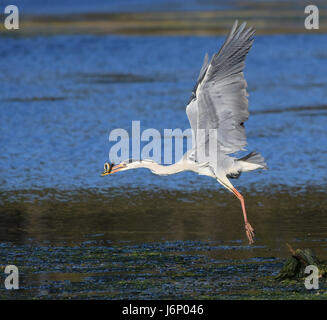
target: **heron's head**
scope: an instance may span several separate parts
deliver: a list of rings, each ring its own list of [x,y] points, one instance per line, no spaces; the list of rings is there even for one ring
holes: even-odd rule
[[[107,161],[104,165],[104,170],[102,174],[102,176],[103,176],[115,173],[119,171],[125,171],[131,169],[139,168],[140,167],[144,167],[144,164],[148,162],[150,162],[150,160],[138,160],[130,159],[125,161],[124,161],[117,165],[111,164],[108,162]]]
[[[116,172],[123,170],[125,167],[126,166],[122,163],[118,165],[111,164],[108,162],[107,161],[104,165],[104,170],[102,174],[101,175],[103,176],[115,173]]]

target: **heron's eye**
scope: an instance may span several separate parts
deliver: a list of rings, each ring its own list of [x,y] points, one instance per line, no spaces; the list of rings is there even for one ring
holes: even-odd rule
[[[105,171],[109,171],[110,167],[109,163],[107,161],[104,165],[104,169]]]
[[[244,122],[242,122],[241,121],[240,126],[244,127]]]

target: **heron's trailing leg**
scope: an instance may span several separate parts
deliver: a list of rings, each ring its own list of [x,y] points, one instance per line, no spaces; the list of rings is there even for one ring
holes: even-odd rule
[[[249,241],[249,244],[251,244],[255,241],[254,240],[255,235],[254,230],[248,221],[247,218],[246,212],[244,199],[242,195],[234,188],[233,187],[232,191],[239,200],[240,200],[242,208],[244,219],[245,225],[245,229],[247,237]]]
[[[254,243],[254,239],[255,235],[254,230],[248,221],[245,207],[244,199],[242,195],[237,191],[227,178],[228,177],[221,177],[216,180],[220,183],[230,191],[240,200],[242,208],[244,218],[245,228],[246,234],[250,244]]]

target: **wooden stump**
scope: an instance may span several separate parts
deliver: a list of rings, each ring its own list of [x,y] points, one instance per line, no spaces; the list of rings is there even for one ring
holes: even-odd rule
[[[275,279],[279,281],[290,280],[300,280],[307,276],[304,272],[306,266],[310,265],[314,265],[318,267],[319,272],[319,276],[322,277],[327,276],[327,263],[318,259],[314,252],[310,249],[298,249],[294,250],[289,244],[286,244],[291,254],[291,256],[286,262]]]

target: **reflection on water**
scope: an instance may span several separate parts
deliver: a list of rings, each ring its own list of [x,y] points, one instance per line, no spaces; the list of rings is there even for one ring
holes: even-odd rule
[[[37,242],[49,241],[55,243],[65,242],[70,243],[82,241],[95,235],[99,239],[114,241],[122,240],[138,242],[149,242],[179,240],[193,240],[236,241],[243,245],[247,245],[243,225],[243,220],[239,202],[230,192],[207,190],[200,192],[188,192],[160,190],[156,192],[140,190],[131,190],[117,195],[109,188],[100,193],[84,190],[66,193],[50,189],[40,192],[36,191],[23,193],[8,192],[1,198],[3,205],[1,212],[0,241],[9,241],[20,244],[32,239]],[[310,242],[320,240],[325,241],[327,228],[327,218],[325,214],[326,198],[323,192],[313,189],[305,193],[299,192],[295,189],[283,192],[259,193],[252,192],[244,193],[250,221],[255,226],[257,237],[256,244],[278,250],[288,241],[300,240]],[[18,201],[11,200],[14,195]]]

